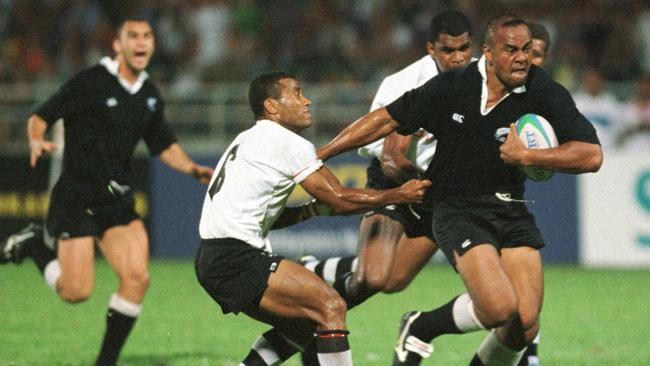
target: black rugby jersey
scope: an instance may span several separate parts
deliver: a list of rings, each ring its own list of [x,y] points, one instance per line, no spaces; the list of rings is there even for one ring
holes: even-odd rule
[[[506,164],[501,160],[499,149],[501,144],[495,136],[497,129],[507,127],[525,114],[532,113],[544,116],[554,128],[560,144],[573,140],[599,144],[595,130],[588,120],[578,111],[568,91],[552,79],[539,67],[531,66],[524,92],[510,94],[485,115],[481,115],[482,76],[477,68],[482,59],[464,69],[440,74],[418,88],[408,92],[386,107],[391,117],[399,123],[397,133],[410,134],[422,128],[434,134],[438,140],[437,152],[424,177],[434,181],[429,193],[435,197],[456,196],[499,192],[505,190],[515,193],[523,193],[525,176],[515,166]]]
[[[116,75],[110,73],[104,65],[98,64],[78,74],[61,87],[62,88],[34,112],[46,121],[49,127],[59,119],[63,118],[65,133],[65,145],[62,174],[60,180],[78,182],[92,190],[103,191],[110,179],[122,184],[128,184],[131,158],[138,142],[143,138],[151,154],[156,156],[175,142],[176,138],[164,119],[164,103],[158,90],[150,80],[145,80],[141,88],[134,94],[129,93],[120,83]]]

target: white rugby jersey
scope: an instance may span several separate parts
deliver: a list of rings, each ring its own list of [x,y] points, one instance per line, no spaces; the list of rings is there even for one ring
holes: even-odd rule
[[[439,73],[438,66],[431,56],[427,55],[399,71],[385,78],[382,82],[372,103],[371,111],[384,107],[392,102],[409,90],[419,87]],[[423,131],[422,136],[414,138],[408,153],[408,158],[416,164],[421,169],[425,171],[432,159],[436,148],[436,141],[432,134]],[[381,139],[358,149],[358,154],[363,157],[374,157],[379,158],[382,152],[384,139]]]
[[[294,187],[323,165],[322,161],[318,159],[314,145],[299,135],[270,120],[259,120],[253,127],[239,134],[224,153],[217,165],[204,200],[199,229],[201,239],[228,238],[239,239],[253,246],[270,252],[271,248],[267,235],[271,227],[282,211],[288,198]]]

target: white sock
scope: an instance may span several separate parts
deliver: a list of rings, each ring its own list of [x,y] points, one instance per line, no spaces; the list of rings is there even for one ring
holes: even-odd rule
[[[109,303],[109,308],[127,316],[134,318],[138,317],[142,310],[142,305],[131,302],[114,293],[111,297]]]
[[[474,309],[473,302],[468,294],[464,293],[457,298],[453,306],[453,318],[458,329],[464,332],[469,332],[486,329],[477,317]]]
[[[486,366],[516,366],[520,360],[525,350],[525,348],[519,351],[513,350],[503,345],[496,335],[495,330],[490,331],[477,350],[477,354],[482,363]]]
[[[348,348],[348,350],[342,352],[324,353],[319,353],[317,354],[319,362],[321,366],[351,366],[353,365],[352,361],[351,352]]]
[[[58,259],[54,259],[47,264],[44,270],[44,277],[47,284],[50,288],[56,292],[57,288],[56,286],[59,279],[61,275],[61,271],[60,264]]]
[[[329,258],[325,260],[323,268],[323,280],[329,283],[332,283],[336,281],[336,275],[338,262],[343,258],[341,257],[332,257],[334,258]]]

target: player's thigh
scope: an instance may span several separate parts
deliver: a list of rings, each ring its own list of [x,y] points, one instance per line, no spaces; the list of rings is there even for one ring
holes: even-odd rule
[[[517,308],[517,298],[515,290],[509,277],[502,266],[499,253],[495,247],[489,244],[477,244],[461,256],[454,252],[456,268],[462,279],[469,294],[473,301],[477,316],[485,326],[500,325],[516,314]]]
[[[64,289],[70,290],[76,293],[89,294],[93,286],[94,280],[94,238],[90,236],[85,237],[78,237],[58,240],[57,247],[57,255],[61,271],[61,275],[59,279],[59,285]]]
[[[281,261],[276,271],[271,274],[267,282],[268,286],[264,293],[260,302],[260,309],[281,317],[296,318],[308,318],[321,325],[344,322],[345,303],[335,290],[326,285],[324,281],[302,266],[286,259]]]
[[[423,236],[412,238],[403,235],[398,244],[391,273],[389,282],[384,289],[384,292],[395,292],[400,291],[406,287],[416,276],[437,250],[437,246],[430,237]]]
[[[99,242],[99,247],[102,253],[117,274],[121,281],[127,281],[132,280],[138,282],[147,281],[147,269],[149,254],[148,238],[144,224],[141,220],[136,219],[125,225],[118,225],[107,229],[104,233]]]
[[[360,235],[358,255],[359,255],[359,272],[364,278],[376,281],[387,281],[390,275],[391,269],[393,265],[395,251],[398,243],[403,233],[403,227],[401,223],[386,215],[380,214],[375,214],[368,216],[364,216],[361,221],[360,226]]]
[[[542,307],[543,297],[543,273],[541,256],[538,250],[528,247],[518,247],[516,248],[504,248],[501,252],[501,259],[503,268],[513,284],[518,300],[519,315],[524,329],[531,328],[536,322]]]

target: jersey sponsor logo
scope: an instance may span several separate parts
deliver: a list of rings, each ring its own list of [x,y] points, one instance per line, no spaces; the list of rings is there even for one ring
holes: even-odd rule
[[[113,107],[117,106],[118,103],[116,98],[115,97],[111,97],[106,100],[106,105],[109,107]]]
[[[157,99],[153,97],[149,97],[147,100],[147,105],[148,107],[151,111],[155,111],[156,103],[157,103]]]
[[[452,118],[455,122],[463,124],[465,116],[458,113],[454,113],[452,116]]]
[[[471,240],[470,239],[466,239],[461,245],[461,248],[465,249],[466,248],[472,244]]]

